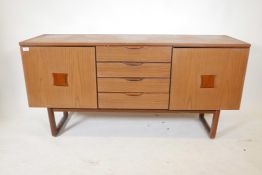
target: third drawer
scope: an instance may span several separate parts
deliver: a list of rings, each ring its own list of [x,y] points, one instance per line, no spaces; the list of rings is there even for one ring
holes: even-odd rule
[[[169,91],[169,83],[170,79],[168,78],[98,78],[98,92],[159,92],[168,93]]]

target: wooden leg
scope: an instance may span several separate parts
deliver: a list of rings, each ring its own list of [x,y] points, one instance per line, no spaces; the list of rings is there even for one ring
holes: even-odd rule
[[[213,115],[212,123],[210,133],[210,138],[215,138],[218,124],[220,112],[219,110],[216,110]]]
[[[201,122],[202,122],[204,126],[209,133],[210,138],[213,138],[211,139],[215,138],[218,124],[220,112],[220,110],[217,110],[213,112],[213,117],[211,126],[211,128],[208,124],[205,118],[204,117],[204,113],[200,113],[199,117]]]
[[[204,117],[204,113],[200,113],[199,116],[200,121],[201,121],[208,133],[210,132],[210,128],[207,122]]]
[[[57,136],[57,135],[65,122],[68,118],[68,112],[64,111],[63,113],[63,117],[58,124],[57,126],[56,124],[54,110],[51,108],[47,108],[48,112],[50,126],[51,130],[52,136]]]

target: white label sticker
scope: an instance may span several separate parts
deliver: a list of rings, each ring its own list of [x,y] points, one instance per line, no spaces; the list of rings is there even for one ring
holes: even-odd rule
[[[26,52],[29,51],[29,47],[23,47],[22,50]]]

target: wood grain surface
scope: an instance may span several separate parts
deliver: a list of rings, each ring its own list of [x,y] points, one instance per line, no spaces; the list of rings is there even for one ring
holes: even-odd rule
[[[97,61],[118,61],[139,62],[171,62],[171,57],[172,49],[171,47],[147,46],[97,46],[96,49]]]
[[[144,78],[136,77],[134,78],[98,78],[98,92],[164,92],[169,93],[169,85],[170,79],[168,78]]]
[[[170,100],[170,109],[175,110],[206,110],[239,109],[240,105],[243,86],[249,50],[248,48],[173,48],[173,55]],[[215,75],[214,88],[201,88],[201,75]]]
[[[109,45],[148,45],[163,46],[186,47],[250,47],[250,44],[228,36],[222,35],[153,35],[155,34],[150,35],[140,34],[141,35],[121,34],[45,34],[20,42],[20,46],[86,46]]]
[[[169,63],[127,63],[123,62],[125,63],[97,63],[97,76],[100,77],[170,77],[170,68],[171,64]]]
[[[21,50],[25,76],[27,91],[29,106],[34,107],[56,107],[95,108],[97,107],[96,82],[95,50],[94,47],[31,47],[28,52]],[[53,73],[63,73],[67,74],[67,86],[55,86],[53,83]]]
[[[160,93],[162,94],[154,93],[98,93],[98,96],[99,108],[105,108],[126,109],[168,109],[168,105],[169,95],[168,93]]]

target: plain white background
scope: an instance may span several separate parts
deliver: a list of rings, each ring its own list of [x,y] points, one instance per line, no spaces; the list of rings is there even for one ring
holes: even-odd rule
[[[258,0],[185,0],[181,1],[173,0],[151,0],[147,1],[137,0],[130,1],[104,0],[46,0],[42,1],[30,0],[17,1],[13,0],[1,0],[0,11],[0,46],[1,62],[0,75],[1,84],[0,89],[1,115],[10,113],[10,107],[14,107],[19,111],[24,112],[27,108],[24,82],[20,56],[18,42],[27,38],[46,33],[104,33],[115,34],[119,33],[142,34],[146,33],[153,34],[223,34],[235,37],[251,43],[252,45],[246,78],[243,97],[242,110],[248,110],[253,113],[259,113],[262,101],[262,71],[261,67],[262,61],[262,1]]]
[[[0,0],[0,174],[13,174],[30,172],[41,174],[54,174],[58,172],[65,174],[76,172],[80,174],[88,172],[95,174],[167,174],[180,173],[189,174],[193,173],[206,174],[211,172],[203,166],[213,169],[213,174],[221,174],[247,173],[261,174],[261,132],[262,74],[262,0],[256,0],[150,0],[134,0],[130,1],[100,0]],[[89,33],[94,34],[217,34],[228,35],[252,43],[240,111],[222,111],[221,123],[217,140],[211,142],[202,129],[193,118],[179,117],[174,122],[171,116],[163,116],[168,126],[162,126],[164,121],[146,116],[133,118],[129,115],[123,119],[121,116],[113,114],[106,116],[95,114],[74,114],[71,122],[77,119],[75,125],[81,125],[76,127],[71,126],[63,135],[56,139],[50,137],[46,112],[42,109],[28,109],[21,59],[18,42],[37,35],[50,33],[55,34]],[[177,126],[177,130],[172,133],[165,131]],[[247,153],[248,146],[253,150]],[[154,129],[145,130],[152,125]],[[90,121],[84,121],[89,117]],[[92,126],[87,124],[91,122]],[[189,131],[184,127],[188,127]]]

